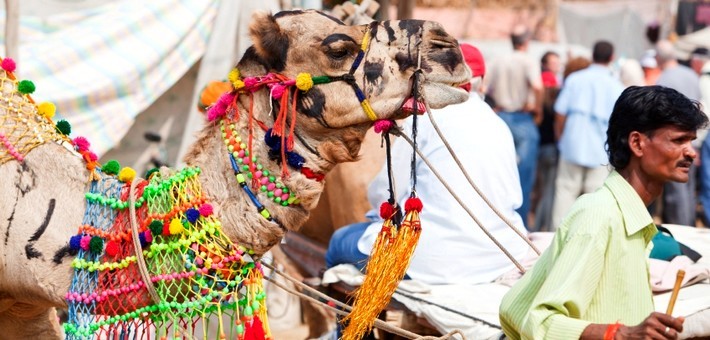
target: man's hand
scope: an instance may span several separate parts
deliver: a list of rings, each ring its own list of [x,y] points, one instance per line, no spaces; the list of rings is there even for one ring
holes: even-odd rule
[[[655,312],[646,318],[643,322],[636,326],[621,326],[616,333],[614,339],[678,339],[678,335],[681,331],[682,333],[684,318],[682,317],[675,318],[666,314]]]

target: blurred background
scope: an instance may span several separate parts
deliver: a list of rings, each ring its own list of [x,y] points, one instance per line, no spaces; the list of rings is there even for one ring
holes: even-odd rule
[[[348,23],[411,18],[438,21],[452,35],[479,48],[487,64],[512,51],[510,36],[513,26],[523,24],[534,36],[527,52],[538,61],[545,52],[556,51],[562,64],[575,57],[591,58],[591,46],[598,40],[608,40],[615,46],[616,58],[611,68],[618,73],[625,60],[643,61],[659,39],[671,40],[680,63],[687,62],[692,51],[700,47],[710,48],[710,0],[363,0],[357,1],[305,0],[5,0],[1,9],[0,56],[16,59],[18,78],[32,80],[37,88],[34,98],[55,103],[58,109],[54,120],[67,119],[72,125],[72,137],[85,136],[103,163],[113,158],[141,173],[158,165],[180,166],[181,158],[203,121],[199,108],[206,98],[219,96],[208,84],[224,78],[250,44],[248,26],[252,12],[310,8],[324,10]],[[321,203],[302,232],[323,246],[336,228],[362,219],[369,206],[364,198],[368,176],[347,177],[348,182],[339,182],[337,170],[327,180],[338,188],[335,194],[323,193]],[[307,335],[297,297],[279,294],[275,289],[270,296],[270,312],[277,339],[300,339]],[[373,154],[363,155],[359,164],[344,164],[335,169],[374,174],[382,163],[382,154]]]

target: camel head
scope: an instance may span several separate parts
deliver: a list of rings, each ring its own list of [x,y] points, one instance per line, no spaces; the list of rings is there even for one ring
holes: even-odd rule
[[[315,76],[327,76],[334,79],[351,77],[351,82],[342,80],[319,84],[300,94],[297,100],[298,111],[297,130],[305,140],[315,145],[326,162],[320,165],[327,171],[335,163],[355,160],[365,132],[376,119],[404,118],[407,114],[401,108],[406,99],[412,97],[414,73],[419,72],[419,98],[435,109],[466,100],[469,94],[458,86],[470,81],[470,73],[464,63],[457,41],[436,22],[413,20],[373,22],[367,25],[347,26],[340,21],[321,12],[309,10],[280,12],[274,15],[256,14],[250,28],[253,44],[238,65],[244,74],[258,75],[273,71],[294,80],[300,72]],[[360,91],[372,109],[370,116],[365,110],[355,91]]]

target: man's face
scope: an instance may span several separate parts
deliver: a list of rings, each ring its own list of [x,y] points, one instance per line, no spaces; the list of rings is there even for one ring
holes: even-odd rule
[[[561,64],[559,56],[552,54],[547,57],[546,64],[546,68],[556,75],[560,73],[561,69]]]
[[[669,126],[658,129],[650,135],[641,134],[643,155],[641,157],[641,163],[642,171],[651,179],[663,182],[673,181],[676,182],[687,182],[689,178],[689,171],[690,167],[697,155],[691,143],[696,137],[696,131],[686,131],[674,126]]]

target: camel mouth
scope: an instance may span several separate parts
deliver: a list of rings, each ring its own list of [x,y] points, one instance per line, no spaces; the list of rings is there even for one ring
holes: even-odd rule
[[[439,109],[452,104],[457,104],[466,101],[469,97],[469,93],[465,88],[466,84],[471,83],[468,81],[453,84],[448,84],[436,82],[430,82],[423,84],[423,88],[424,98],[432,109]]]

